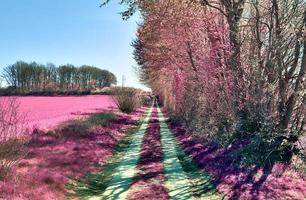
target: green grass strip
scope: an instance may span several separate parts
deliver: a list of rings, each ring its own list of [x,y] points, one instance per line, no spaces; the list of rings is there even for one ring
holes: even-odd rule
[[[158,113],[160,125],[161,139],[162,146],[164,157],[164,161],[163,161],[165,172],[166,180],[165,185],[168,190],[169,194],[171,200],[202,199],[212,200],[221,199],[216,192],[215,188],[208,174],[201,171],[193,162],[191,158],[186,155],[178,144],[176,139],[169,129],[166,123],[163,114],[158,107]]]

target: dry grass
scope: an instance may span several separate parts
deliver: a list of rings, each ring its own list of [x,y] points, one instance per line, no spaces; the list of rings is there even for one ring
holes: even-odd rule
[[[24,122],[25,116],[21,115],[18,111],[19,111],[19,104],[16,98],[8,97],[1,97],[0,100],[0,160],[0,180],[6,178],[10,173],[12,167],[25,155],[26,151],[25,144],[26,140],[24,139],[26,135],[27,131],[24,126],[25,126]]]

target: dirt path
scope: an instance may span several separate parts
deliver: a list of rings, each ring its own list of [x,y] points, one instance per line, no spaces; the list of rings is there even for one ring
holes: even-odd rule
[[[126,150],[124,156],[120,159],[120,163],[113,174],[111,180],[107,183],[107,187],[102,194],[89,198],[91,200],[102,199],[107,200],[142,199],[152,200],[159,199],[184,200],[191,199],[220,199],[220,196],[216,194],[216,191],[209,176],[205,173],[199,170],[193,162],[182,150],[175,137],[171,132],[159,107],[150,108],[150,109],[141,126],[137,132],[132,137],[131,143]]]

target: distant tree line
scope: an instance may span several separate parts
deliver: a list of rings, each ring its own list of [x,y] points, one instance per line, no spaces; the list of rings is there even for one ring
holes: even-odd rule
[[[39,64],[35,62],[28,63],[23,61],[19,61],[14,64],[8,66],[3,69],[1,73],[1,76],[5,81],[9,87],[9,88],[14,89],[20,93],[24,93],[44,91],[87,91],[96,90],[111,86],[111,84],[116,84],[117,80],[114,74],[106,70],[100,69],[93,66],[83,65],[79,67],[69,64],[57,66],[51,63],[47,63],[46,65]]]

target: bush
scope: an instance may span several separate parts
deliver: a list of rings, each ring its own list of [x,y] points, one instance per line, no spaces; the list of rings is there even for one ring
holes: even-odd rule
[[[25,141],[24,139],[26,134],[26,130],[24,126],[24,117],[18,111],[19,105],[16,98],[8,97],[1,97],[0,100],[0,159],[0,179],[4,178],[9,174],[10,170],[18,161],[25,153]]]
[[[294,155],[298,155],[300,152],[296,145],[288,141],[284,141],[282,137],[278,135],[278,133],[274,131],[264,132],[267,130],[264,130],[254,135],[254,137],[250,139],[250,144],[243,146],[240,151],[242,158],[243,164],[251,165],[255,164],[265,166],[273,166],[277,162],[290,163]]]
[[[25,145],[25,141],[21,139],[13,138],[12,139],[8,139],[10,140],[0,142],[0,180],[1,180],[5,178],[9,175],[11,169],[20,159],[26,152]]]
[[[141,103],[139,96],[139,90],[132,88],[125,88],[121,87],[123,88],[114,88],[114,98],[117,105],[120,111],[126,113],[130,113],[134,111]]]

